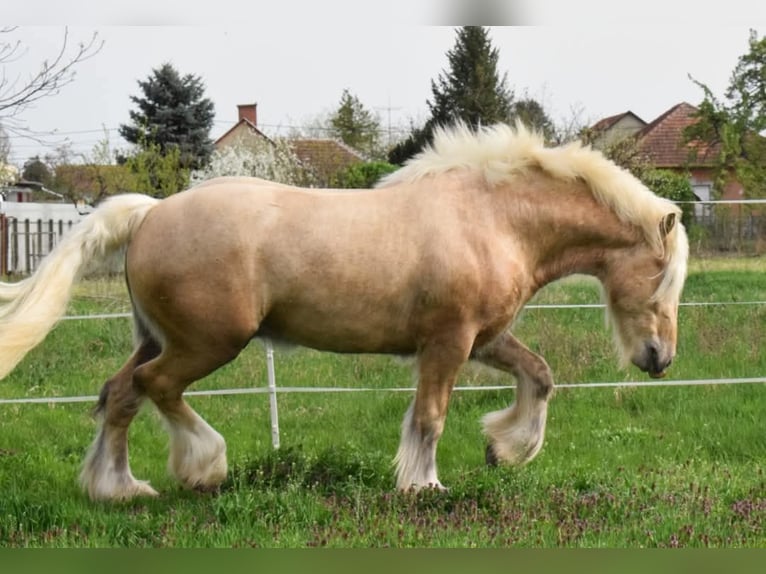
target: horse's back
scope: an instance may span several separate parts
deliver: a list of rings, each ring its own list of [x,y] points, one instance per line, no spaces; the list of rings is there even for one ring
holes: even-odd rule
[[[212,318],[229,323],[236,339],[261,334],[315,348],[337,351],[413,352],[424,332],[441,321],[475,311],[471,307],[483,296],[481,283],[489,270],[465,237],[468,228],[466,212],[453,208],[446,194],[438,201],[395,189],[356,191],[307,190],[246,179],[227,179],[194,188],[165,200],[149,214],[129,249],[127,264],[128,278],[139,306],[150,308],[150,313],[166,317],[167,326],[205,324]]]

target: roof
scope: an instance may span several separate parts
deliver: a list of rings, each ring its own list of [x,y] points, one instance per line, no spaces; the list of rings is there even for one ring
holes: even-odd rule
[[[691,165],[702,166],[712,165],[718,153],[718,146],[713,146],[700,142],[694,142],[684,143],[684,129],[698,121],[696,117],[698,110],[695,106],[683,102],[672,107],[638,132],[637,137],[639,146],[657,167],[674,167]],[[696,149],[696,159],[693,153]]]
[[[321,185],[329,185],[334,175],[353,164],[365,161],[364,157],[357,151],[337,140],[325,138],[289,138],[288,141],[293,151],[303,165],[304,169],[312,174],[316,184]],[[240,119],[228,130],[214,142],[216,149],[227,146],[242,138],[247,139],[255,137],[260,137],[272,144],[276,143],[259,130],[253,118],[243,117],[241,107],[254,107],[254,105],[240,106]]]
[[[0,194],[4,199],[10,193],[15,193],[19,192],[39,195],[44,199],[48,199],[51,197],[58,201],[65,199],[65,195],[49,189],[39,182],[22,180],[11,183],[0,185]]]
[[[364,157],[350,147],[336,140],[330,139],[304,139],[291,139],[290,144],[297,157],[321,179],[325,179],[355,163],[364,162]]]
[[[259,135],[270,141],[272,141],[262,132],[261,132],[255,124],[246,118],[242,118],[223,134],[219,138],[215,140],[214,145],[216,146],[228,136],[233,132],[242,126],[246,126],[255,132]]]
[[[629,111],[607,117],[600,120],[590,128],[595,132],[599,132],[606,131],[612,127],[625,117],[631,116],[641,123],[646,124],[644,120],[632,112]]]
[[[698,108],[686,102],[682,102],[672,107],[648,124],[630,111],[603,118],[591,127],[594,132],[606,135],[615,130],[622,119],[631,116],[645,126],[630,135],[635,138],[639,149],[656,167],[667,168],[707,167],[712,166],[719,152],[719,146],[698,141],[684,142],[684,130],[697,121]]]

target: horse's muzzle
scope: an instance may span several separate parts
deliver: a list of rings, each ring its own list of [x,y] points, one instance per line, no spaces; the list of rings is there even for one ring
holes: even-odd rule
[[[673,358],[672,353],[664,351],[660,345],[653,341],[646,343],[640,354],[631,361],[641,370],[653,378],[661,378],[665,376],[667,368],[671,365]]]

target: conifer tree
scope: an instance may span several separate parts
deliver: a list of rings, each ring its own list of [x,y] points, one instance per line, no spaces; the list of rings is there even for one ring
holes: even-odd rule
[[[419,151],[427,143],[431,141],[434,129],[441,125],[450,125],[459,120],[472,127],[510,121],[512,113],[513,94],[507,86],[507,74],[500,74],[498,67],[499,51],[492,47],[488,29],[480,26],[465,26],[457,29],[455,46],[447,52],[449,67],[440,74],[436,81],[431,82],[432,99],[427,101],[431,116],[422,128],[413,129],[409,137],[391,150],[389,157],[390,163],[401,163]]]
[[[378,117],[364,106],[360,100],[347,89],[344,89],[338,108],[329,118],[330,130],[331,135],[344,143],[369,157],[376,157],[378,153],[380,144],[380,122]]]
[[[436,81],[432,81],[431,86],[433,100],[427,102],[431,115],[431,123],[435,125],[451,123],[459,119],[472,127],[508,121],[511,113],[512,94],[507,87],[507,74],[500,74],[497,68],[499,53],[497,49],[492,47],[488,31],[485,27],[475,26],[464,26],[458,30],[455,46],[447,54],[449,69],[442,72]]]
[[[209,159],[214,147],[210,135],[214,117],[214,106],[212,101],[204,96],[205,87],[200,77],[190,74],[183,76],[168,62],[158,68],[153,70],[147,80],[137,82],[144,96],[131,96],[131,100],[136,104],[137,110],[130,110],[131,125],[120,125],[119,133],[129,142],[135,144],[142,150],[159,148],[161,153],[168,153],[176,148],[180,154],[181,167],[197,169],[205,165]]]

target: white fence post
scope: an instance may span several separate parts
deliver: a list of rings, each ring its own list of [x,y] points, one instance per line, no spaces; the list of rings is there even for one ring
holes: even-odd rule
[[[280,439],[278,419],[277,398],[277,394],[274,364],[274,350],[270,339],[265,339],[266,352],[269,396],[272,444],[274,449],[279,449],[280,445]]]

